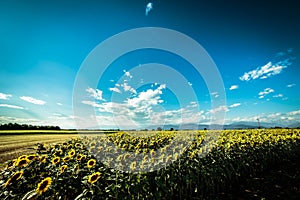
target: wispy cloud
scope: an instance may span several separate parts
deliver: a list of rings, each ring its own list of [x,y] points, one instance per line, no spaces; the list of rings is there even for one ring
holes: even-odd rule
[[[264,90],[258,93],[260,99],[264,98],[265,96],[269,94],[274,92],[274,89],[269,88],[265,88]]]
[[[0,107],[3,107],[15,109],[25,109],[23,107],[14,105],[6,104],[0,104]]]
[[[290,88],[296,86],[296,84],[292,83],[294,84],[288,84],[286,87]]]
[[[238,85],[232,85],[229,89],[229,90],[233,90],[238,89]]]
[[[270,77],[281,73],[283,69],[292,64],[287,61],[282,61],[275,64],[271,63],[273,62],[268,62],[266,65],[259,67],[254,70],[244,73],[244,75],[238,78],[242,81],[248,81],[258,79],[265,79]]]
[[[57,105],[62,106],[63,104],[59,102],[58,101]]]
[[[22,96],[19,98],[27,102],[38,105],[42,105],[46,104],[46,102],[42,100],[36,99],[32,97],[28,96]]]
[[[103,93],[104,92],[98,89],[94,89],[89,87],[88,89],[87,87],[86,91],[89,93],[90,97],[92,97],[97,100],[101,100],[103,101],[106,99],[103,99],[102,95]]]
[[[0,99],[5,100],[7,100],[11,97],[13,96],[10,94],[9,94],[0,93]]]

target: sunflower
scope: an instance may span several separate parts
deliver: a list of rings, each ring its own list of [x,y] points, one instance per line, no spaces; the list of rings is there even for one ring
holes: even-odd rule
[[[23,173],[23,171],[18,171],[20,172],[16,172],[11,176],[13,177],[10,177],[4,185],[4,187],[6,187],[13,182],[17,181],[18,180],[22,177]]]
[[[149,160],[149,156],[147,155],[145,155],[143,159],[143,161],[145,161]]]
[[[27,159],[27,155],[25,158],[18,159],[16,165],[20,167],[27,165],[27,164],[31,161]]]
[[[123,155],[122,154],[117,157],[117,161],[120,162],[122,161]]]
[[[49,155],[44,154],[46,155],[41,155],[39,158],[40,162],[44,163],[45,161],[46,163],[46,160],[48,156]]]
[[[87,156],[86,155],[82,155],[81,160],[82,161],[86,160]]]
[[[103,149],[103,147],[101,146],[99,147],[98,148],[98,152],[100,153]]]
[[[93,173],[93,174],[89,176],[88,181],[88,182],[92,184],[96,182],[100,177],[101,173],[99,172],[95,172],[97,173]]]
[[[68,153],[69,156],[72,157],[74,156],[76,152],[75,151],[74,149],[71,149]]]
[[[54,157],[52,160],[52,164],[55,165],[57,165],[60,161],[60,157]]]
[[[96,148],[93,146],[89,148],[89,152],[91,153],[95,153],[94,152]]]
[[[130,169],[133,170],[136,168],[136,161],[132,162],[130,165]]]
[[[64,165],[60,167],[60,172],[62,173],[66,170],[67,166],[68,165]]]
[[[93,146],[96,147],[96,143],[97,142],[93,141],[88,145],[91,147]]]
[[[41,194],[47,191],[50,186],[52,182],[52,178],[50,177],[46,177],[48,178],[43,179],[38,185],[36,189],[36,192],[39,194]]]
[[[9,161],[7,165],[6,164],[6,169],[8,169],[16,165],[17,161],[17,159],[12,159],[14,160]]]
[[[150,151],[150,155],[153,156],[156,154],[155,150],[153,149]]]
[[[71,144],[70,143],[67,147],[68,149],[72,149],[73,145]]]
[[[110,145],[106,150],[106,152],[110,152],[112,149],[112,147]]]
[[[76,143],[75,146],[77,148],[82,148],[82,145],[80,143]]]
[[[70,156],[66,156],[63,158],[63,162],[69,162],[67,161],[71,160],[72,157]]]
[[[144,169],[145,168],[145,164],[148,162],[145,160],[143,160],[140,165],[140,169]]]
[[[96,160],[94,159],[90,159],[87,163],[88,168],[91,168],[96,165]]]
[[[169,155],[166,159],[165,163],[166,162],[167,163],[172,160],[172,155]]]
[[[179,154],[177,153],[175,153],[173,157],[174,157],[174,160],[177,160],[179,158]]]
[[[37,156],[36,154],[30,154],[32,155],[28,155],[27,158],[28,160],[33,161],[31,160],[36,160]]]
[[[80,161],[81,160],[83,155],[81,154],[79,154],[76,156],[76,160]]]
[[[52,155],[57,156],[63,155],[62,154],[62,150],[60,149],[58,150]]]
[[[124,156],[124,160],[125,160],[129,158],[130,158],[130,154],[128,153],[127,152]]]
[[[23,155],[19,157],[18,158],[18,159],[22,159],[27,158],[27,155]]]

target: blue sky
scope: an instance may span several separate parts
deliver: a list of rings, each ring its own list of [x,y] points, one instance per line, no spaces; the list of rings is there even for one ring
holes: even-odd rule
[[[286,126],[300,122],[299,64],[300,42],[300,14],[297,9],[297,1],[236,1],[231,0],[223,1],[176,1],[166,0],[146,1],[142,0],[80,1],[45,1],[31,0],[27,1],[0,1],[0,123],[22,123],[48,125],[57,125],[63,128],[76,128],[75,120],[80,121],[80,127],[99,128],[143,128],[154,125],[189,123],[201,123],[208,124],[212,122],[212,115],[218,112],[226,113],[225,120],[226,124],[242,121],[254,121],[258,118],[263,122]],[[223,80],[226,104],[213,107],[212,102],[223,96],[215,91],[209,91],[204,78],[199,75],[187,61],[172,53],[154,49],[143,49],[131,52],[118,58],[109,66],[96,85],[84,88],[80,109],[93,109],[98,124],[92,123],[89,114],[74,115],[73,94],[75,82],[83,62],[92,50],[103,41],[123,31],[143,27],[160,27],[174,30],[189,36],[202,45],[215,63]],[[179,73],[173,76],[159,67],[155,75],[143,72],[149,63],[160,63]],[[165,81],[142,82],[154,76],[167,77]],[[196,95],[196,99],[187,94],[192,90]],[[177,91],[172,91],[171,85],[176,83]],[[110,51],[121,48],[116,44]],[[181,80],[179,75],[185,78]]]

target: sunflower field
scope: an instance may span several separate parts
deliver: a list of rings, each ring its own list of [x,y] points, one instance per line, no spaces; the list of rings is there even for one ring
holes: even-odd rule
[[[277,164],[284,158],[299,155],[300,141],[300,129],[261,129],[259,130],[235,130],[213,131],[172,131],[142,132],[121,132],[105,135],[81,135],[77,138],[69,140],[59,144],[51,145],[37,144],[35,153],[21,156],[7,162],[0,175],[0,199],[216,199],[219,193],[236,186],[240,180],[250,177],[265,170],[271,165]]]

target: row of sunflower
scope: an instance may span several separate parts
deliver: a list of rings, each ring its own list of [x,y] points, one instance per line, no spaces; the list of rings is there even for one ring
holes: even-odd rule
[[[149,137],[139,135],[139,133],[129,133],[121,132],[103,136],[84,136],[59,144],[46,146],[42,144],[37,144],[36,154],[24,155],[7,162],[7,167],[0,173],[0,199],[174,199],[190,199],[194,198],[215,199],[217,194],[237,185],[240,180],[261,172],[269,166],[280,162],[288,157],[292,157],[299,153],[300,143],[300,130],[293,129],[267,130],[257,130],[215,131],[179,132],[162,131],[151,133]]]

